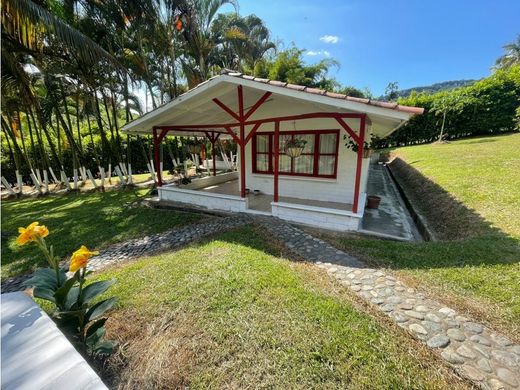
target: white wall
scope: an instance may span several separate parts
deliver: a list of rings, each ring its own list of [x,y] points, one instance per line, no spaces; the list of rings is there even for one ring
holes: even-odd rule
[[[200,206],[208,209],[235,212],[246,212],[248,204],[248,199],[230,195],[219,194],[195,190],[183,189],[169,185],[158,188],[159,199],[162,200],[178,202]]]
[[[338,231],[357,231],[359,228],[363,213],[359,213],[355,214],[341,210],[317,208],[309,206],[298,205],[279,202],[279,203],[272,202],[272,215],[282,219],[311,226],[318,226],[322,228]]]
[[[346,142],[343,138],[345,130],[341,129],[339,139],[337,178],[332,179],[297,176],[289,176],[279,175],[279,196],[284,196],[297,198],[336,202],[353,203],[357,157],[356,153],[344,146]],[[273,194],[273,176],[265,174],[252,174],[252,138],[246,147],[246,187],[252,191],[257,190],[267,194]],[[338,129],[340,125],[329,119],[314,119],[292,123],[283,122],[280,131],[329,129]],[[363,159],[360,193],[365,192],[368,177],[369,159]],[[273,124],[265,124],[257,132],[273,131]],[[357,131],[353,123],[348,123]]]

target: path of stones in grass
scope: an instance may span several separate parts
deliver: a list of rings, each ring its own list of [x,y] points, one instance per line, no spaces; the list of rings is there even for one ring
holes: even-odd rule
[[[507,338],[459,314],[454,310],[430,298],[380,270],[368,267],[364,263],[303,231],[294,226],[271,217],[239,215],[223,218],[215,218],[207,222],[148,236],[111,246],[89,261],[89,269],[98,270],[108,266],[162,251],[175,249],[201,238],[250,223],[255,221],[264,227],[287,246],[291,251],[322,268],[359,296],[377,307],[413,336],[435,350],[463,376],[484,389],[520,389],[520,345],[515,345]],[[29,276],[23,276],[2,282],[2,293],[22,289],[21,283]]]
[[[520,389],[520,345],[515,345],[507,338],[492,331],[481,324],[475,322],[412,288],[408,287],[400,281],[380,270],[368,267],[355,258],[335,248],[329,244],[295,227],[281,221],[270,218],[256,218],[260,223],[275,236],[285,243],[287,247],[298,255],[314,263],[362,298],[368,301],[385,313],[401,327],[436,351],[462,375],[480,387],[486,389]]]
[[[88,269],[93,271],[130,260],[160,252],[179,248],[196,240],[250,223],[251,219],[246,215],[237,215],[225,218],[212,218],[208,221],[155,234],[113,245],[104,250],[101,250],[99,255],[91,258],[88,264]],[[31,274],[25,274],[2,281],[1,292],[4,293],[23,290],[25,281],[31,277]]]

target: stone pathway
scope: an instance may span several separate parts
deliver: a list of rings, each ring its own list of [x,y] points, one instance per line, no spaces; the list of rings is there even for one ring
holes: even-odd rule
[[[296,254],[315,263],[362,298],[370,302],[391,318],[401,327],[405,329],[414,337],[422,341],[429,347],[438,351],[443,359],[449,363],[462,375],[480,387],[486,389],[520,389],[520,345],[515,345],[507,338],[495,333],[486,327],[459,314],[454,310],[405,285],[400,281],[380,270],[368,267],[358,260],[297,228],[278,220],[258,218],[259,222]]]
[[[225,218],[213,218],[208,222],[197,224],[187,226],[179,229],[175,229],[113,245],[104,250],[101,250],[99,255],[91,258],[88,265],[88,270],[99,270],[105,267],[140,257],[164,251],[176,249],[189,243],[213,234],[251,223],[251,219],[246,215],[240,214]],[[2,282],[1,293],[5,293],[23,290],[22,283],[33,275],[27,274],[8,279]]]
[[[507,338],[495,333],[486,327],[459,314],[454,310],[405,285],[400,281],[380,270],[368,267],[357,259],[292,225],[271,217],[238,214],[228,218],[216,218],[206,222],[133,240],[110,247],[91,259],[89,268],[95,270],[142,256],[177,248],[209,235],[244,225],[255,221],[264,227],[287,246],[292,252],[324,269],[346,287],[378,308],[413,336],[435,350],[463,376],[484,389],[520,389],[520,345],[515,345]],[[21,289],[20,285],[23,280],[10,280],[2,283],[2,293]]]

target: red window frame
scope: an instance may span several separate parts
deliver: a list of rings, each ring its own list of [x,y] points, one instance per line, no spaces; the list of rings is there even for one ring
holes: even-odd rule
[[[290,135],[314,135],[314,148],[313,153],[302,153],[306,155],[313,155],[313,173],[304,173],[294,172],[294,158],[291,162],[291,172],[279,171],[279,175],[327,178],[337,178],[338,155],[340,139],[339,139],[340,129],[332,129],[330,130],[310,130],[288,131],[280,131],[279,136]],[[272,175],[274,172],[273,168],[274,146],[274,132],[257,132],[252,139],[252,172],[255,174],[261,174]],[[323,134],[336,134],[336,148],[334,153],[320,153],[320,136]],[[318,173],[319,167],[319,156],[333,156],[335,157],[333,174],[329,175],[321,174]],[[268,148],[268,152],[257,152],[257,136],[269,136]],[[261,171],[257,169],[257,154],[263,154],[268,156],[268,171]]]

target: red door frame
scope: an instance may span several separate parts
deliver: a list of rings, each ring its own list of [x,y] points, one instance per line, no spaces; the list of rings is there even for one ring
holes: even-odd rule
[[[168,131],[179,131],[202,132],[208,134],[208,129],[218,134],[227,133],[233,138],[239,147],[240,159],[240,169],[241,197],[245,198],[246,177],[245,172],[245,147],[261,125],[267,123],[275,123],[275,132],[279,132],[280,122],[308,119],[328,118],[335,119],[346,132],[358,145],[353,205],[352,209],[353,213],[358,213],[363,153],[367,115],[359,113],[319,112],[279,117],[271,117],[253,120],[249,120],[250,116],[270,97],[271,92],[266,92],[245,114],[244,107],[243,85],[238,85],[237,89],[238,101],[238,114],[223,103],[217,98],[211,99],[237,122],[232,123],[193,125],[155,126],[153,131],[156,167],[160,167],[159,144]],[[347,118],[359,119],[359,135],[343,120]],[[275,169],[275,200],[278,201],[278,169]],[[279,152],[278,137],[275,137],[275,162],[278,168],[278,156]],[[254,126],[246,138],[245,132],[245,126]],[[161,172],[158,172],[158,185],[162,186]],[[238,128],[240,134],[236,134],[233,128]],[[161,133],[157,134],[158,129]]]

